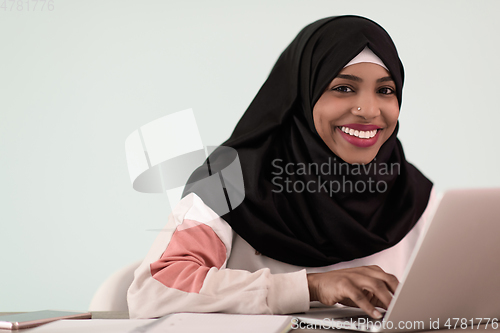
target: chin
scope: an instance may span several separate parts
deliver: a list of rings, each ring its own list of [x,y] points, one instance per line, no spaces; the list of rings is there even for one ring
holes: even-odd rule
[[[362,154],[362,156],[358,155],[359,156],[354,155],[348,156],[339,156],[342,160],[350,164],[367,164],[373,161],[376,156],[376,154]]]
[[[370,163],[370,162],[374,160],[373,159],[357,160],[348,160],[342,159],[346,162],[350,164],[358,164],[362,165]]]

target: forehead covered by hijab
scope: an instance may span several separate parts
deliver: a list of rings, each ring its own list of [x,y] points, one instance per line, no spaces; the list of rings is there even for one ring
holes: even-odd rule
[[[300,77],[299,82],[301,100],[306,111],[311,111],[313,107],[327,86],[341,70],[351,60],[367,47],[380,58],[387,67],[396,85],[398,102],[401,106],[404,70],[393,41],[385,30],[376,23],[366,18],[355,16],[343,16],[320,20],[304,28],[290,46],[291,50],[296,47],[294,54],[301,56],[298,61]]]

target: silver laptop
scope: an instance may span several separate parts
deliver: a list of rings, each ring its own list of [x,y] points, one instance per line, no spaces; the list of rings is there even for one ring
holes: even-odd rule
[[[484,329],[484,324],[491,328],[500,330],[499,324],[500,314],[500,187],[489,189],[474,189],[452,190],[444,194],[432,217],[427,231],[418,242],[392,301],[382,320],[378,321],[367,316],[349,317],[363,311],[354,308],[320,309],[296,317],[302,327],[317,328],[336,328],[375,332],[398,331],[413,331],[445,328],[477,328]]]

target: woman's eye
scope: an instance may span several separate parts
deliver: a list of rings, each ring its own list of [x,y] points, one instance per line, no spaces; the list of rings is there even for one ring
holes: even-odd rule
[[[379,93],[386,95],[394,94],[395,92],[392,88],[386,87],[384,87],[379,89]]]
[[[338,86],[331,89],[334,91],[342,92],[344,93],[353,92],[353,91],[350,87],[346,86]]]

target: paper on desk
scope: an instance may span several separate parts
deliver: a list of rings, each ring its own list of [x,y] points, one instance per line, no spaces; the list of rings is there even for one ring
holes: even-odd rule
[[[141,330],[142,327],[146,327],[156,321],[156,319],[88,319],[86,320],[61,320],[46,324],[28,331],[30,333],[90,333],[101,332],[105,333],[148,332],[147,330]]]
[[[232,333],[236,332],[241,333],[279,333],[286,332],[291,322],[292,316],[262,315],[243,315],[211,313],[179,313],[166,316],[159,319],[104,319],[70,320],[61,320],[38,327],[29,331],[29,333],[92,333],[96,332],[117,333],[162,333],[166,332],[171,333],[197,333],[201,332],[210,333]]]
[[[291,322],[292,316],[264,315],[246,315],[232,314],[210,313],[180,313],[170,315],[160,319],[147,330],[147,333],[197,333],[201,332],[210,333],[232,333],[236,332],[241,333],[278,333],[287,332]]]

